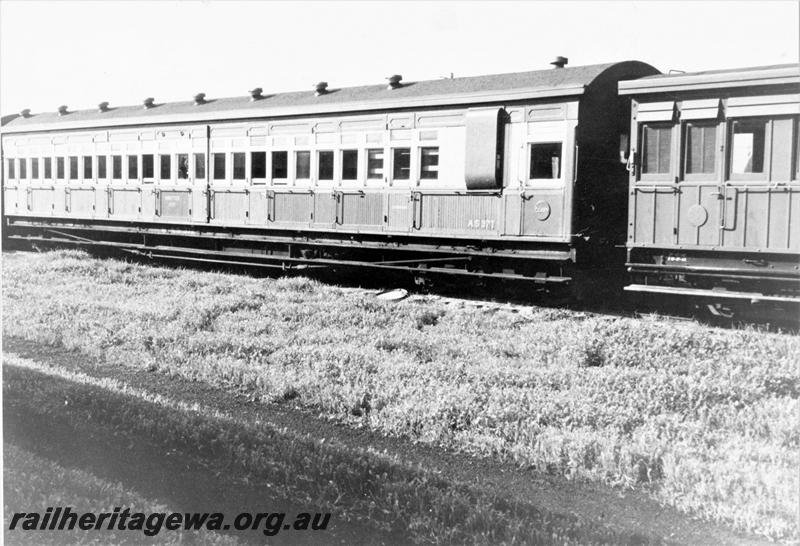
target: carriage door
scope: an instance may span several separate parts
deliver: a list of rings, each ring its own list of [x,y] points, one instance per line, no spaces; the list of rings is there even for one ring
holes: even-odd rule
[[[725,191],[725,214],[723,226],[723,246],[727,248],[762,249],[780,253],[800,251],[800,223],[796,222],[800,204],[800,185],[798,181],[798,161],[794,157],[798,143],[798,114],[800,110],[800,94],[728,98],[726,106],[726,126],[728,143]],[[745,260],[752,267],[768,267],[766,260]]]
[[[682,246],[717,246],[720,242],[722,221],[726,205],[726,192],[722,180],[724,125],[719,119],[720,99],[684,100],[680,106],[679,147],[679,184],[676,195],[675,243]]]
[[[631,193],[631,222],[633,243],[638,244],[661,246],[671,246],[675,244],[677,235],[677,215],[678,199],[681,189],[678,184],[678,171],[679,167],[678,154],[679,127],[675,122],[675,105],[673,101],[666,102],[644,103],[634,104],[635,109],[636,147],[632,150],[636,157],[634,163],[637,167],[631,171],[633,182]]]
[[[249,215],[249,189],[246,182],[247,164],[247,151],[246,128],[236,126],[212,128],[210,137],[209,186],[209,222],[224,225],[243,225],[248,223]]]
[[[187,223],[193,217],[193,210],[192,187],[189,176],[189,160],[191,148],[190,130],[186,129],[171,129],[157,132],[158,153],[154,160],[154,174],[157,182],[154,188],[155,198],[155,219],[158,221]]]

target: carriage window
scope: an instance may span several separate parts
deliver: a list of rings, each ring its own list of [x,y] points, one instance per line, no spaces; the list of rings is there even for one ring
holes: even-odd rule
[[[251,179],[266,179],[266,152],[251,152]]]
[[[142,176],[145,180],[154,178],[154,154],[143,154],[142,157]]]
[[[78,176],[78,156],[69,156],[69,180],[77,180]]]
[[[233,153],[233,179],[238,180],[244,180],[246,177],[246,157],[245,153]]]
[[[755,118],[744,120],[734,120],[732,124],[730,150],[730,168],[732,174],[759,174],[764,173],[765,152],[765,144],[768,120]]]
[[[27,164],[28,160],[23,158],[19,160],[19,167],[20,179],[26,179],[27,177]]]
[[[367,149],[367,179],[380,179],[383,177],[384,149]]]
[[[529,179],[561,179],[562,142],[551,142],[549,143],[536,143],[530,145],[530,158]]]
[[[7,161],[8,171],[8,175],[10,179],[12,179],[16,178],[15,165],[16,160],[14,159],[8,159]]]
[[[669,174],[671,169],[672,124],[665,124],[645,124],[642,128],[642,138],[641,142],[642,154],[641,168],[642,174]]]
[[[93,177],[92,160],[92,156],[83,156],[83,180],[91,180]]]
[[[213,178],[216,180],[225,180],[225,153],[213,153]]]
[[[31,161],[31,177],[34,179],[39,179],[39,163],[40,159],[38,158],[33,158]]]
[[[171,155],[160,155],[160,174],[159,178],[162,180],[171,180]]]
[[[272,179],[286,179],[288,176],[288,152],[284,151],[273,151],[271,155],[272,161]]]
[[[410,148],[396,148],[392,150],[393,154],[392,160],[393,162],[393,167],[392,172],[393,176],[393,180],[408,180],[410,177]]]
[[[333,180],[334,168],[334,155],[333,151],[318,151],[318,176],[319,180]]]
[[[177,154],[177,178],[181,180],[185,180],[189,178],[189,161],[188,154]]]
[[[685,174],[711,174],[715,172],[716,131],[717,127],[716,122],[707,122],[705,123],[687,123],[685,127],[684,153],[685,169]]]
[[[65,159],[62,157],[57,157],[56,160],[56,169],[57,179],[62,180],[65,178]]]
[[[44,175],[45,179],[52,179],[52,164],[53,158],[44,158]]]
[[[195,178],[201,180],[206,178],[205,153],[198,153],[194,154],[195,164]],[[223,167],[223,177],[224,175],[224,165]]]
[[[438,179],[439,151],[439,147],[424,147],[420,149],[420,179]]]
[[[298,179],[310,179],[310,151],[298,151],[295,156],[296,162],[296,170],[295,177]]]
[[[122,178],[122,157],[118,155],[114,155],[116,156],[112,156],[112,179],[118,180]]]
[[[106,156],[98,156],[97,161],[97,168],[98,174],[97,172],[98,179],[106,179],[107,175],[106,160]]]
[[[358,177],[358,150],[342,150],[342,180],[356,180]]]
[[[138,156],[134,155],[127,156],[128,170],[128,180],[134,180],[138,179]]]

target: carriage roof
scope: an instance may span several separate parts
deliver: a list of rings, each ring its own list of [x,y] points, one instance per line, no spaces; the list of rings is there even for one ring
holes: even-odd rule
[[[759,87],[773,85],[800,84],[800,64],[786,64],[730,69],[703,71],[687,73],[662,74],[649,76],[635,80],[619,81],[619,94],[624,95],[636,95],[650,93],[679,92],[685,91],[742,87]]]
[[[393,89],[386,84],[341,88],[331,88],[318,97],[313,90],[282,93],[264,93],[262,98],[253,101],[250,95],[226,98],[209,98],[199,105],[192,101],[157,103],[147,109],[143,105],[110,107],[105,111],[94,109],[71,111],[63,115],[56,112],[33,113],[25,117],[20,115],[4,117],[3,132],[8,133],[113,126],[165,123],[185,123],[204,121],[337,113],[361,111],[460,105],[579,95],[602,74],[613,67],[638,72],[656,70],[646,64],[636,61],[621,62],[492,75],[403,82],[400,87]]]

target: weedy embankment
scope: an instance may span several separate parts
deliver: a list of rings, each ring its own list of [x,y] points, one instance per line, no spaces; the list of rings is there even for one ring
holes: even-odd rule
[[[188,464],[204,467],[207,475],[221,476],[240,487],[262,484],[262,493],[249,508],[277,506],[286,507],[290,498],[305,509],[333,512],[333,534],[321,533],[298,537],[301,543],[327,544],[332,543],[354,544],[355,540],[342,540],[337,524],[358,521],[362,528],[349,531],[359,544],[403,544],[411,542],[467,544],[638,544],[652,539],[624,529],[612,529],[603,524],[536,508],[492,491],[442,479],[436,473],[367,446],[351,447],[331,438],[275,426],[255,412],[216,408],[196,400],[214,397],[211,389],[198,393],[194,402],[153,392],[152,384],[145,390],[114,379],[97,377],[53,363],[43,364],[13,355],[7,357],[4,382],[5,411],[35,422],[48,422],[48,428],[69,430],[68,434],[86,439],[102,430],[113,435],[115,443],[135,445],[145,440]],[[29,488],[41,487],[53,499],[49,485],[35,481]],[[72,532],[69,538],[87,541],[85,534]],[[187,392],[188,382],[178,380],[178,391]],[[219,507],[220,498],[208,499],[205,505]],[[210,542],[216,537],[203,533],[202,538]],[[128,506],[128,501],[118,500],[116,506]],[[176,469],[178,473],[186,477],[184,468]],[[108,458],[120,455],[109,450]],[[34,497],[33,507],[41,505]]]
[[[77,253],[62,252],[38,255],[10,255],[4,261],[4,334],[78,350],[102,358],[107,365],[151,370],[239,389],[262,401],[291,401],[350,424],[518,463],[553,474],[645,489],[661,501],[698,516],[775,539],[797,539],[795,523],[798,482],[800,338],[754,330],[726,330],[654,317],[642,320],[587,316],[577,312],[535,308],[525,313],[449,308],[436,302],[384,304],[365,294],[300,279],[257,280],[248,277],[147,267],[115,261],[97,261]]]
[[[113,507],[124,506],[132,512],[153,513],[171,513],[171,509],[163,504],[144,497],[133,491],[127,489],[120,483],[110,482],[85,471],[67,468],[13,445],[4,445],[4,466],[5,518],[6,526],[11,521],[10,500],[16,504],[16,508],[41,511],[43,507],[63,506],[66,500],[72,511],[79,514],[97,512],[99,507],[106,507],[110,511]],[[28,532],[17,530],[12,531],[5,529],[5,543],[28,544],[38,546],[72,544],[141,544],[144,539],[152,541],[156,540],[140,533],[106,529],[89,533],[78,530],[62,530]],[[163,533],[158,537],[157,542],[164,545],[184,544],[188,541],[194,544],[228,546],[240,544],[235,538],[208,531],[173,531]],[[22,529],[22,523],[18,523],[17,529]]]

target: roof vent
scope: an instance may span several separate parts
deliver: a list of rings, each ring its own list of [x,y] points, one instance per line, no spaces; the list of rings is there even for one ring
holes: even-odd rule
[[[393,75],[387,78],[388,82],[388,86],[387,89],[396,89],[402,86],[402,75]]]
[[[263,99],[263,89],[259,87],[257,87],[249,91],[251,97],[251,101],[255,101]]]
[[[201,105],[206,103],[205,94],[205,93],[200,92],[202,93],[195,94],[193,98],[195,106],[196,105]]]
[[[19,115],[24,118],[28,118],[31,117],[31,110],[26,108],[26,109],[21,110]]]
[[[58,107],[58,112],[59,116],[62,116],[68,114],[68,108],[66,105],[62,105]]]
[[[150,97],[149,97],[145,99],[144,98],[143,105],[145,109],[148,109],[152,108],[155,106],[154,102],[154,98]]]
[[[315,96],[325,95],[328,91],[327,90],[328,83],[326,82],[320,82],[315,85]]]
[[[568,57],[558,56],[549,64],[553,65],[556,68],[562,68],[566,65],[568,64]]]
[[[98,111],[101,112],[107,112],[109,109],[109,102],[103,101],[98,104]]]

